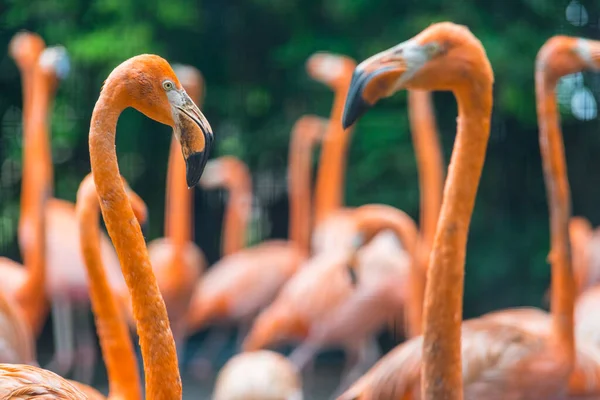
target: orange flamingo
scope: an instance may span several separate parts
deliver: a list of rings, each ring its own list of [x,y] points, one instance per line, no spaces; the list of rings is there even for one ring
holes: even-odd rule
[[[45,258],[42,263],[52,272],[44,278],[48,293],[52,300],[52,307],[55,347],[55,354],[48,367],[64,375],[70,371],[75,357],[74,349],[75,345],[72,305],[75,305],[78,355],[75,373],[80,381],[91,381],[95,360],[95,348],[92,328],[88,318],[88,287],[80,248],[70,245],[77,241],[79,236],[74,204],[49,197],[45,204]],[[22,72],[24,92],[24,162],[22,188],[22,211],[19,226],[19,240],[26,264],[27,257],[36,257],[31,249],[34,241],[29,238],[34,219],[27,204],[35,190],[42,190],[45,196],[52,195],[53,171],[47,119],[53,95],[59,79],[68,72],[68,57],[63,47],[43,49],[43,40],[33,33],[26,32],[16,35],[11,43],[10,50]],[[23,293],[28,292],[28,296],[37,298],[35,307],[25,312],[34,333],[38,334],[45,321],[47,309],[46,291],[12,284],[10,291],[16,288]],[[103,257],[108,268],[111,283],[117,292],[125,292],[125,284],[119,270],[118,259],[105,234],[101,235]],[[30,49],[40,49],[39,66],[27,66],[27,62],[36,59]],[[33,189],[32,180],[38,179],[37,174],[44,179]],[[26,273],[28,279],[36,280],[40,279],[38,275]],[[21,269],[14,273],[19,277],[27,272]],[[33,168],[40,170],[34,174]]]
[[[240,161],[230,156],[220,158],[208,167],[201,181],[204,187],[225,186],[229,188],[230,195],[223,232],[223,250],[224,258],[208,270],[197,287],[188,316],[188,323],[191,331],[197,331],[208,322],[217,320],[242,323],[240,338],[244,336],[244,328],[260,309],[269,304],[283,284],[296,270],[308,251],[310,207],[307,200],[310,199],[310,164],[312,148],[320,137],[324,123],[322,119],[314,116],[304,116],[297,121],[292,131],[289,162],[290,202],[290,212],[289,241],[277,240],[270,240],[249,248],[241,249],[244,240],[251,198],[251,178],[246,166]],[[217,340],[213,337],[205,343],[210,343],[213,350],[219,347],[213,344]]]
[[[325,84],[334,90],[334,102],[329,123],[323,140],[316,185],[314,204],[315,210],[315,231],[312,238],[312,250],[316,255],[327,249],[351,248],[351,235],[343,234],[353,226],[348,209],[341,209],[343,193],[344,158],[351,129],[345,130],[331,122],[341,118],[343,107],[355,62],[348,57],[327,53],[316,53],[307,60],[307,72],[312,78]],[[265,310],[254,324],[244,343],[244,349],[255,350],[282,340],[286,341],[303,338],[307,328],[306,323],[298,324],[299,318],[284,318],[283,308],[277,306],[278,312],[271,315],[275,319],[270,322]],[[323,266],[327,271],[323,274],[334,273],[334,269],[325,268],[328,261],[337,265],[341,258],[336,256],[329,257],[325,256],[304,264],[311,272],[300,271],[292,279],[295,283],[288,282],[286,286],[310,288],[310,284],[302,285],[301,279],[307,279],[314,284],[318,281],[317,266]],[[350,287],[344,276],[334,281],[344,282],[341,291],[347,291]],[[283,327],[285,321],[289,322],[291,326]],[[296,289],[289,289],[295,293],[301,293]],[[279,329],[278,333],[273,330],[276,325]]]
[[[121,312],[115,295],[108,281],[102,260],[100,246],[99,209],[98,199],[92,175],[88,174],[81,183],[77,194],[76,211],[79,222],[80,235],[80,244],[90,282],[90,296],[101,348],[107,371],[109,387],[109,398],[136,399],[142,399],[141,386],[136,357],[129,333],[125,317]],[[147,220],[147,211],[145,203],[126,185],[128,197],[136,217],[141,224]]]
[[[46,172],[39,160],[43,160],[46,155],[33,133],[39,134],[40,130],[32,128],[32,104],[34,99],[38,104],[42,97],[38,95],[33,98],[34,86],[42,80],[38,60],[45,47],[43,40],[37,35],[25,31],[14,37],[10,44],[9,50],[23,74],[24,120],[23,171],[21,205],[21,212],[19,224],[19,236],[25,269],[17,263],[5,258],[0,258],[0,266],[3,278],[0,283],[2,291],[15,299],[21,313],[30,331],[35,335],[41,330],[48,310],[45,288],[45,252],[44,231],[45,227],[44,206],[47,194],[45,176]]]
[[[552,237],[552,276],[553,292],[552,317],[547,329],[540,329],[539,324],[528,324],[525,318],[509,318],[524,310],[512,310],[490,314],[481,318],[465,322],[462,328],[462,341],[460,323],[464,251],[467,229],[485,156],[491,110],[493,76],[482,46],[466,28],[449,23],[434,24],[414,38],[363,62],[356,70],[352,94],[349,98],[344,119],[345,124],[352,123],[374,103],[404,87],[453,90],[459,104],[459,127],[434,247],[428,273],[425,308],[425,334],[397,348],[385,357],[347,392],[339,399],[396,398],[463,398],[463,379],[466,398],[564,398],[574,364],[576,350],[573,338],[573,279],[568,251],[567,228],[568,217],[561,205],[565,197],[557,202],[557,184],[548,187],[554,205]],[[589,358],[577,366],[587,368],[597,360]],[[582,378],[587,376],[575,370],[573,377]],[[563,225],[560,229],[557,222],[562,216]],[[442,67],[447,73],[435,75]],[[460,367],[462,357],[465,361],[464,369]],[[546,168],[552,165],[544,158]],[[423,383],[419,397],[419,381]],[[542,313],[525,311],[530,315]]]
[[[158,281],[160,290],[166,304],[173,332],[180,357],[185,353],[186,317],[193,291],[202,272],[206,266],[206,259],[201,249],[192,241],[193,235],[193,191],[189,190],[185,181],[185,163],[180,155],[181,151],[177,138],[173,136],[170,150],[167,183],[167,189],[165,213],[165,237],[154,240],[148,244],[148,250],[153,270]],[[204,84],[202,76],[195,67],[181,65],[175,65],[174,69],[183,87],[195,103],[201,107],[200,103],[204,93]],[[130,325],[133,321],[130,314]]]
[[[174,340],[169,324],[168,315],[152,270],[140,226],[135,217],[118,170],[115,146],[116,123],[120,114],[125,108],[132,107],[159,122],[174,127],[175,134],[179,139],[186,164],[186,180],[189,187],[194,186],[201,176],[213,139],[211,127],[206,119],[181,87],[174,72],[165,60],[155,55],[142,55],[131,58],[115,68],[106,81],[94,110],[90,127],[90,152],[92,171],[102,212],[109,234],[115,245],[132,301],[144,364],[147,399],[181,399],[182,391]],[[10,364],[0,364],[0,397],[37,398],[88,399],[87,395],[67,381],[49,371],[29,366]]]
[[[346,384],[359,371],[364,370],[378,354],[377,344],[367,338],[378,330],[380,321],[368,307],[359,306],[364,301],[353,293],[352,285],[345,279],[330,280],[326,274],[339,273],[323,267],[324,278],[318,279],[317,272],[300,274],[288,283],[293,287],[303,287],[306,291],[290,290],[296,296],[279,296],[273,305],[262,313],[247,340],[247,349],[255,349],[270,345],[280,340],[290,340],[303,337],[298,328],[319,331],[320,339],[309,337],[290,357],[300,369],[312,358],[323,342],[331,343],[355,343],[345,346],[349,357]],[[429,93],[420,91],[411,91],[409,106],[414,144],[417,158],[421,190],[421,222],[422,230],[418,253],[409,254],[420,267],[411,269],[410,299],[407,309],[409,336],[420,334],[422,299],[424,288],[424,272],[440,207],[443,179],[442,156]],[[355,241],[357,222],[372,210],[368,205],[365,211],[355,215],[352,209],[344,208],[331,212],[325,221],[316,230],[313,240],[323,250],[352,251]],[[349,300],[343,307],[344,313],[336,308],[342,299],[325,295],[332,301],[330,310],[326,309],[327,305],[323,298],[324,294],[330,292],[334,281],[345,286],[337,289],[334,293],[346,293]],[[339,332],[351,330],[348,326],[343,329],[343,323],[361,326],[350,328],[358,334],[340,337]],[[313,312],[313,316],[325,316],[324,318],[304,319],[309,315],[306,306],[322,307]],[[374,322],[370,324],[352,322],[359,315]],[[373,218],[382,217],[387,212],[377,209]],[[382,286],[381,299],[386,297],[387,286]],[[300,279],[313,279],[311,284],[302,284]],[[375,292],[371,290],[368,294],[375,302]],[[287,318],[276,321],[280,314],[285,314]],[[315,264],[322,265],[324,259],[320,258]],[[291,332],[292,337],[286,337],[285,331]],[[293,316],[297,312],[304,316]],[[352,315],[346,319],[341,315]],[[366,265],[360,269],[370,269]],[[284,321],[290,324],[287,328]],[[326,332],[331,327],[331,333]],[[336,336],[341,340],[335,341]]]
[[[291,363],[283,356],[274,352],[263,350],[262,351],[241,353],[230,359],[221,370],[217,378],[212,400],[303,400],[301,377]]]
[[[329,122],[322,143],[322,149],[320,158],[315,191],[315,225],[319,226],[332,212],[342,207],[344,190],[345,156],[352,129],[344,129],[336,123],[341,117],[343,109],[343,103],[347,95],[352,73],[356,64],[354,60],[348,57],[324,52],[320,52],[313,55],[308,59],[306,67],[310,77],[330,87],[334,93],[334,99]]]
[[[410,289],[415,278],[415,272],[420,273],[416,255],[418,236],[415,222],[403,212],[391,206],[372,204],[356,208],[352,214],[356,226],[354,230],[369,240],[375,236],[371,243],[363,248],[354,259],[358,261],[358,279],[360,283],[341,304],[324,318],[311,321],[309,335],[289,358],[301,369],[316,353],[322,347],[340,344],[345,348],[361,348],[358,359],[348,361],[350,367],[346,372],[338,390],[344,389],[372,365],[380,356],[373,336],[396,314],[398,308],[411,303],[407,297],[413,294]],[[390,228],[394,233],[391,237],[385,233],[376,234]],[[307,299],[318,297],[318,293],[312,293]],[[361,245],[363,240],[359,240],[356,244]]]
[[[141,55],[128,60],[115,69],[106,80],[92,117],[90,132],[90,154],[93,176],[106,226],[121,262],[121,266],[131,297],[144,365],[147,398],[153,399],[172,398],[181,398],[181,383],[174,340],[169,324],[168,315],[155,278],[140,228],[134,216],[119,175],[115,146],[116,123],[121,111],[128,107],[135,108],[156,121],[173,127],[175,135],[179,140],[186,163],[186,182],[189,187],[195,186],[201,177],[213,139],[212,130],[207,120],[182,88],[174,72],[164,59],[153,55]]]

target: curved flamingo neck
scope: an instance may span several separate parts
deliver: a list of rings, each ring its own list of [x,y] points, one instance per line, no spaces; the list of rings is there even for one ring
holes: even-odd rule
[[[332,110],[326,132],[323,138],[318,170],[317,174],[315,194],[315,224],[317,225],[324,221],[332,212],[343,206],[344,186],[344,177],[346,169],[346,156],[349,140],[353,127],[344,130],[340,122],[343,114],[343,110],[349,87],[351,76],[349,75],[345,81],[339,87],[335,92]]]
[[[411,286],[410,307],[413,314],[410,325],[409,334],[416,336],[422,334],[422,320],[425,283],[425,276],[432,247],[442,201],[444,172],[443,159],[440,141],[435,121],[431,96],[430,92],[418,90],[408,90],[409,118],[418,171],[420,192],[420,239],[419,248],[416,255],[419,270],[414,270],[411,276]]]
[[[551,264],[551,311],[553,322],[553,332],[559,344],[563,346],[573,363],[575,355],[574,330],[574,319],[573,315],[575,291],[575,287],[571,262],[571,250],[568,231],[568,225],[571,212],[570,192],[564,148],[554,91],[557,79],[548,75],[540,62],[536,67],[535,77],[536,85],[536,98],[538,118],[540,133],[539,137],[550,216],[551,244],[550,260]]]
[[[223,256],[231,255],[243,249],[246,245],[247,232],[249,220],[252,195],[252,184],[250,175],[246,168],[235,168],[232,179],[226,185],[229,195],[225,213],[223,231],[223,243],[222,248]]]
[[[159,290],[150,262],[141,229],[135,217],[120,177],[115,145],[116,126],[119,115],[128,105],[126,96],[118,91],[119,86],[117,78],[106,83],[96,104],[92,117],[89,138],[90,156],[92,171],[106,227],[117,252],[124,277],[130,293],[144,365],[147,399],[182,399],[182,386],[178,367],[176,349],[164,301]]]
[[[137,363],[133,346],[130,339],[128,327],[120,312],[116,299],[109,284],[101,257],[100,244],[99,213],[98,199],[92,178],[89,174],[81,184],[76,204],[77,216],[79,221],[80,237],[80,243],[89,279],[90,297],[103,356],[106,366],[108,377],[110,398],[127,399],[142,399],[142,393]]]
[[[326,126],[322,118],[311,115],[300,117],[292,129],[288,171],[289,181],[289,239],[295,243],[304,251],[308,252],[310,248],[311,212],[311,171],[312,151],[320,137],[321,130]]]
[[[467,236],[481,174],[484,163],[489,134],[492,105],[492,93],[493,79],[488,61],[482,62],[481,71],[474,72],[470,86],[461,86],[454,90],[458,105],[458,123],[454,149],[448,170],[448,176],[443,195],[443,200],[428,269],[424,309],[423,361],[422,372],[423,400],[441,399],[450,399],[461,400],[463,396],[463,384],[461,358],[461,342],[462,300],[464,288],[464,268]]]

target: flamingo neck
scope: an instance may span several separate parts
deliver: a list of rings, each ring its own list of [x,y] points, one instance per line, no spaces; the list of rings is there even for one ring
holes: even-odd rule
[[[194,192],[187,187],[186,178],[186,167],[185,162],[182,156],[180,144],[173,135],[171,142],[169,158],[165,218],[165,236],[169,238],[175,248],[182,252],[185,245],[192,240],[193,232],[193,198]]]
[[[464,268],[467,236],[484,161],[489,134],[492,104],[492,90],[493,80],[486,76],[479,82],[469,87],[461,87],[454,92],[458,103],[458,119],[457,134],[448,172],[440,215],[429,263],[424,308],[424,328],[422,378],[423,399],[428,400],[440,399],[455,400],[463,400],[463,389],[461,355],[461,338],[462,304],[464,281]]]
[[[227,186],[229,195],[225,212],[223,232],[223,243],[222,248],[223,256],[227,256],[236,253],[244,248],[246,244],[246,239],[249,220],[252,195],[251,180],[248,172],[245,170],[235,174],[235,180]]]
[[[50,93],[48,81],[38,67],[30,74],[25,74],[24,79],[34,79],[33,84],[27,84],[30,88],[23,91],[32,98],[25,98],[24,103],[28,109],[25,113],[27,121],[24,125],[23,166],[23,174],[21,200],[21,215],[19,223],[19,241],[21,245],[24,264],[28,271],[27,278],[17,292],[17,299],[33,332],[37,334],[41,328],[48,310],[45,293],[46,268],[45,251],[45,231],[46,227],[44,206],[50,191],[50,182],[51,166],[47,126],[47,121],[50,103]],[[50,162],[50,171],[47,169]]]
[[[175,345],[164,301],[159,290],[152,268],[140,226],[134,215],[120,176],[115,147],[116,126],[119,115],[128,105],[111,84],[115,80],[106,83],[93,112],[89,137],[91,167],[105,224],[118,256],[123,274],[130,293],[144,365],[147,399],[182,399],[182,388]]]
[[[413,316],[409,320],[409,335],[416,336],[422,334],[422,319],[426,272],[432,247],[442,201],[444,172],[443,159],[440,141],[435,121],[431,96],[430,92],[418,90],[409,90],[408,96],[409,106],[409,118],[417,165],[420,193],[420,241],[416,256],[419,269],[412,269],[409,301]]]
[[[310,247],[311,213],[311,172],[312,150],[318,139],[318,134],[323,125],[322,120],[318,117],[310,115],[303,117],[297,121],[293,129],[289,154],[289,166],[288,170],[289,182],[289,239],[298,245],[301,250],[308,252]]]
[[[322,147],[317,175],[315,194],[315,224],[318,225],[324,221],[333,211],[337,210],[343,206],[344,184],[344,178],[346,167],[346,155],[350,136],[353,128],[344,130],[339,122],[341,120],[350,82],[350,78],[348,78],[348,82],[335,92],[334,101],[332,110],[327,128],[322,141]]]
[[[560,127],[554,91],[557,81],[548,77],[540,66],[536,71],[536,93],[538,120],[540,132],[539,138],[542,157],[544,175],[550,214],[551,246],[550,257],[552,278],[551,283],[552,294],[551,301],[551,311],[553,322],[553,332],[558,343],[563,346],[572,361],[575,357],[574,330],[574,319],[573,315],[575,291],[575,287],[571,262],[571,250],[568,233],[568,224],[571,213],[570,189],[567,174],[567,169],[562,135]]]
[[[90,298],[103,357],[106,365],[109,385],[110,398],[135,399],[142,399],[142,393],[137,363],[127,324],[121,314],[115,297],[107,279],[104,266],[101,258],[99,220],[99,206],[93,179],[89,176],[83,181],[77,200],[76,207],[80,233],[80,243],[89,279]]]

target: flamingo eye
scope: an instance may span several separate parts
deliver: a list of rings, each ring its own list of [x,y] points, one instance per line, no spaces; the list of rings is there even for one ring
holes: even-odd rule
[[[163,88],[167,91],[173,90],[174,89],[174,85],[172,81],[167,80],[163,82]]]

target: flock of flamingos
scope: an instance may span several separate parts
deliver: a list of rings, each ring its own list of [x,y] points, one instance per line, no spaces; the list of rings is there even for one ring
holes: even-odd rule
[[[467,236],[489,137],[494,75],[482,44],[466,27],[448,22],[433,24],[415,36],[356,65],[350,58],[318,53],[307,64],[309,74],[330,86],[336,92],[330,120],[307,115],[298,120],[292,131],[289,157],[290,225],[289,240],[273,240],[245,248],[252,184],[247,167],[233,156],[207,161],[214,136],[209,123],[198,108],[204,94],[201,74],[189,65],[172,67],[158,55],[139,55],[119,64],[106,79],[93,112],[89,134],[90,171],[79,187],[76,204],[53,198],[53,175],[48,123],[54,92],[67,69],[65,49],[47,46],[38,35],[22,31],[13,38],[9,50],[21,73],[23,89],[24,160],[18,241],[25,265],[3,258],[0,267],[0,399],[95,399],[104,397],[88,385],[94,368],[93,333],[82,317],[91,303],[109,382],[109,399],[182,399],[180,361],[187,336],[213,323],[224,329],[240,325],[240,352],[219,371],[213,395],[214,400],[238,399],[293,400],[303,399],[301,371],[308,368],[321,349],[341,346],[347,355],[347,365],[335,397],[341,400],[558,399],[600,399],[600,285],[592,247],[596,234],[586,219],[571,216],[569,186],[554,88],[562,76],[584,70],[600,70],[600,41],[560,36],[550,38],[535,59],[535,86],[541,148],[551,223],[551,313],[530,307],[498,311],[462,322],[463,278]],[[403,89],[409,90],[409,114],[419,173],[421,208],[419,227],[406,213],[387,205],[371,204],[352,209],[342,207],[344,160],[351,125],[378,101]],[[115,145],[116,127],[120,113],[129,106],[174,129],[168,168],[165,237],[146,244],[141,228],[147,217],[146,205],[119,174]],[[205,257],[192,238],[192,186],[228,190],[221,261],[205,271]],[[430,98],[430,91],[452,91],[458,103],[457,135],[446,178]],[[38,367],[34,340],[51,310],[55,319],[56,353],[47,370]],[[381,329],[399,319],[404,319],[404,335],[409,339],[381,358],[374,337]],[[311,209],[310,152],[320,141],[323,145],[315,192],[314,213]],[[137,335],[143,362],[143,387],[131,334]],[[297,345],[288,358],[268,349],[284,343]],[[209,360],[195,360],[196,369],[211,368]],[[218,343],[209,337],[207,353],[218,351]],[[105,221],[108,237],[99,228],[99,213]],[[63,379],[73,371],[74,380]]]

